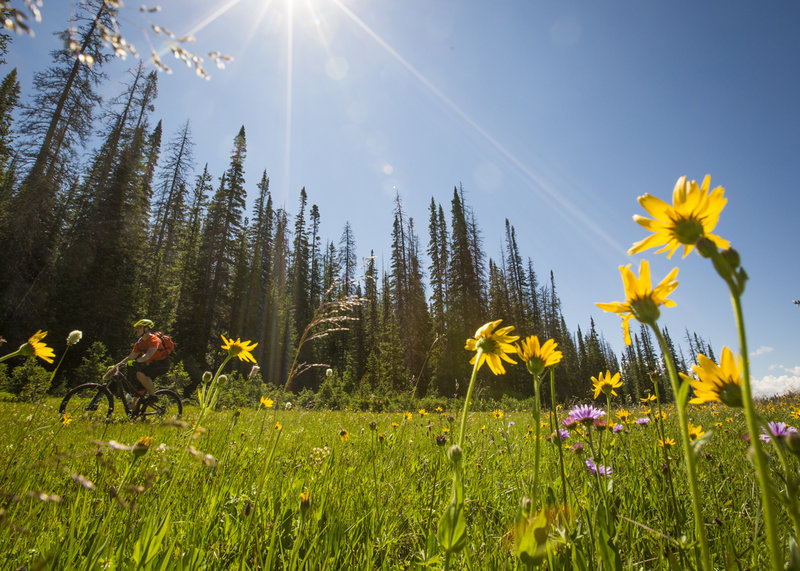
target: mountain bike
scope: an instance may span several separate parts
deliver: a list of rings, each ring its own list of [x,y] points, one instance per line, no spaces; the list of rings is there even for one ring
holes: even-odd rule
[[[88,383],[80,385],[67,392],[58,409],[62,418],[66,415],[69,419],[88,418],[99,418],[109,420],[113,417],[115,397],[122,402],[125,413],[130,419],[147,419],[169,420],[179,418],[182,414],[182,402],[177,393],[168,389],[155,390],[157,400],[153,402],[147,396],[146,390],[135,378],[135,372],[131,369],[129,374],[122,372],[119,367],[114,367],[107,372],[99,383]]]

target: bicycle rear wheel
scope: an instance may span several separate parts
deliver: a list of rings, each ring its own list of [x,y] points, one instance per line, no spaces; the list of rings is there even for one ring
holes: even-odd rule
[[[167,389],[162,389],[155,392],[158,399],[156,403],[144,403],[141,405],[140,414],[142,418],[152,418],[164,421],[169,420],[174,420],[180,418],[182,414],[182,402],[179,396],[174,391]]]
[[[71,389],[64,397],[58,409],[62,419],[66,417],[72,420],[81,418],[92,419],[110,419],[113,414],[114,403],[112,395],[105,385],[94,383],[87,383]]]

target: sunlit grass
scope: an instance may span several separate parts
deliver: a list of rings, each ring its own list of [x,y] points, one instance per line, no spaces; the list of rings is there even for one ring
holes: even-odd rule
[[[194,429],[201,410],[188,405],[182,422],[161,424],[75,420],[65,425],[57,415],[55,400],[41,405],[2,403],[0,448],[6,458],[0,474],[0,559],[6,567],[45,565],[61,568],[126,566],[129,562],[173,568],[215,567],[401,569],[427,562],[438,568],[443,562],[436,539],[437,523],[451,493],[450,469],[446,454],[456,429],[453,410],[427,414],[344,412],[268,411],[263,408],[207,412],[200,430]],[[543,436],[539,486],[546,491],[560,488],[557,445],[564,446],[570,525],[563,542],[552,541],[553,563],[578,558],[588,569],[599,565],[594,526],[601,497],[615,514],[614,543],[625,568],[667,568],[666,554],[679,565],[692,561],[692,546],[683,539],[694,524],[678,451],[660,446],[659,441],[679,437],[675,411],[667,407],[662,436],[657,432],[656,411],[651,410],[648,425],[634,422],[645,415],[644,405],[626,404],[619,432],[604,432],[602,464],[612,472],[600,480],[587,467],[589,446],[597,446],[598,431],[589,425],[573,428],[564,443]],[[474,568],[524,568],[513,552],[513,528],[521,502],[532,495],[535,423],[531,411],[471,412],[464,438],[470,452],[464,458],[466,516],[469,536],[456,568],[470,561]],[[716,566],[731,558],[745,568],[758,568],[768,559],[763,543],[750,539],[758,519],[759,501],[747,452],[745,420],[732,409],[713,405],[689,408],[691,424],[704,427],[698,465],[708,534]],[[763,417],[791,425],[800,400],[789,397],[760,405]]]

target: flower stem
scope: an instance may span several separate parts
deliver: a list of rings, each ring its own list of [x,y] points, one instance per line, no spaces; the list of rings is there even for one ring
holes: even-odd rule
[[[0,362],[4,361],[8,359],[16,356],[20,354],[21,352],[19,349],[18,350],[0,357]]]
[[[739,338],[742,369],[742,396],[748,430],[751,436],[750,441],[754,451],[754,460],[758,482],[762,498],[762,506],[767,545],[769,549],[773,569],[781,569],[783,565],[783,557],[779,542],[775,509],[772,501],[766,456],[762,451],[761,442],[758,437],[758,420],[753,397],[750,375],[747,343],[740,295],[736,286],[731,280],[725,279],[729,286]]]
[[[63,361],[68,350],[70,345],[67,345],[67,346],[64,351],[55,368],[52,372],[50,378],[49,385],[51,386],[48,388],[52,388],[52,383],[55,376]]]
[[[534,486],[533,495],[534,503],[538,502],[539,480],[540,453],[541,435],[541,414],[540,393],[541,377],[534,377],[534,409],[533,413],[536,424],[535,429],[535,445],[534,468]]]
[[[463,449],[463,442],[465,434],[467,417],[472,394],[473,391],[479,365],[483,351],[479,346],[475,356],[475,362],[464,403],[460,425],[460,430],[458,440],[458,446]]]
[[[562,484],[562,493],[564,506],[566,509],[567,503],[567,484],[565,474],[563,451],[563,443],[560,437],[559,428],[559,420],[556,406],[554,380],[554,367],[550,367],[550,384],[551,406],[551,414],[553,418],[553,428],[555,435],[555,439],[557,443],[559,454],[559,465]]]
[[[681,396],[680,387],[674,362],[670,350],[662,333],[656,324],[653,322],[648,324],[653,331],[659,343],[666,365],[676,403],[683,452],[687,470],[697,539],[700,544],[701,558],[699,567],[704,570],[711,571],[712,567],[709,547],[704,523],[700,493],[697,477],[696,455],[691,445],[688,429],[688,421],[686,411],[687,399]]]

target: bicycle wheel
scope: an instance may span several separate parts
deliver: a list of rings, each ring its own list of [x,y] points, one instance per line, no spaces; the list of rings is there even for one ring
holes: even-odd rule
[[[164,421],[177,419],[181,417],[182,413],[182,403],[180,398],[174,391],[167,389],[156,390],[156,396],[158,397],[158,401],[154,403],[143,403],[140,412],[141,418],[155,418]]]
[[[62,418],[66,417],[73,420],[81,418],[89,418],[110,419],[113,414],[114,403],[112,395],[105,385],[93,383],[87,383],[71,389],[63,399],[59,407],[59,414]]]

